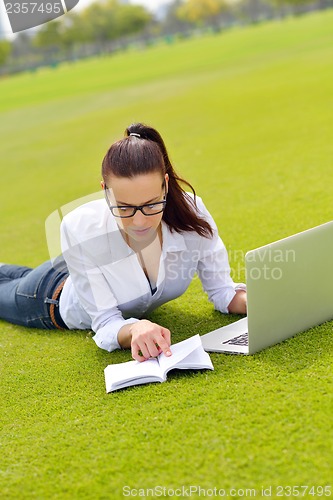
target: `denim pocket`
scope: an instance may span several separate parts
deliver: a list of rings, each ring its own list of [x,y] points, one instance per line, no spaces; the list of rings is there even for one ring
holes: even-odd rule
[[[22,296],[28,298],[38,298],[42,296],[49,284],[50,278],[55,274],[54,270],[49,262],[46,262],[33,270],[26,276],[20,280],[16,292],[17,296]],[[46,285],[43,287],[43,283]]]

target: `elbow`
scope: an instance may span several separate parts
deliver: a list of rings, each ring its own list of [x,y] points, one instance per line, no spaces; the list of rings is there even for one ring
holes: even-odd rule
[[[246,291],[242,290],[237,290],[235,295],[231,301],[228,306],[228,312],[232,314],[246,314],[247,312],[247,295]]]

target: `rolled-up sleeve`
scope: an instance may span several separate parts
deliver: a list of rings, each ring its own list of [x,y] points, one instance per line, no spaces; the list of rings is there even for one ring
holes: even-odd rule
[[[213,229],[213,238],[202,238],[200,256],[197,271],[204,289],[208,296],[209,301],[213,303],[215,309],[223,313],[228,313],[228,307],[235,295],[237,290],[246,290],[246,285],[243,283],[235,283],[231,277],[231,271],[229,263],[228,254],[227,250],[222,240],[218,234],[216,225],[212,217],[204,205],[200,198],[197,201],[198,208],[201,214],[209,223]]]

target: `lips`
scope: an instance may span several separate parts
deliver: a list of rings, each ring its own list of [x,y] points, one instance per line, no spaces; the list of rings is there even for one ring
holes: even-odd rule
[[[131,232],[136,235],[139,236],[143,236],[149,233],[149,232],[151,228],[149,227],[150,228],[140,229],[131,229]]]

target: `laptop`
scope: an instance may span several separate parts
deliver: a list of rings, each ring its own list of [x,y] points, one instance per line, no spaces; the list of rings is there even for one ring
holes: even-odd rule
[[[201,336],[202,344],[206,351],[240,354],[253,354],[322,323],[333,319],[333,221],[327,223],[250,251],[246,253],[245,258],[247,289],[247,317]]]

